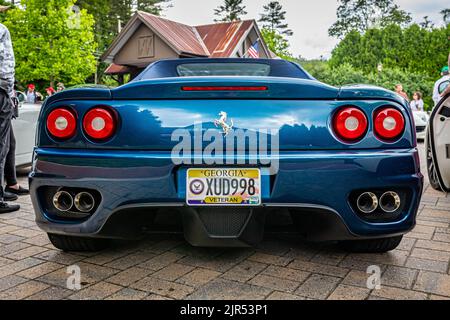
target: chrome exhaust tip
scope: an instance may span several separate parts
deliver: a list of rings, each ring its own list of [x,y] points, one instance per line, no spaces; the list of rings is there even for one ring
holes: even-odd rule
[[[357,202],[357,206],[360,211],[365,214],[369,214],[374,212],[378,207],[379,202],[377,197],[374,193],[370,192],[365,192],[358,197]]]
[[[69,192],[65,191],[59,191],[54,195],[53,200],[53,204],[56,209],[61,212],[66,212],[70,210],[73,206],[74,202],[72,195]]]
[[[95,200],[93,196],[89,193],[87,192],[80,192],[75,196],[74,201],[75,208],[79,211],[83,213],[88,213],[94,209],[95,205]]]
[[[380,199],[380,207],[383,211],[387,213],[391,213],[395,212],[400,208],[401,204],[401,198],[396,192],[390,191],[383,194]]]

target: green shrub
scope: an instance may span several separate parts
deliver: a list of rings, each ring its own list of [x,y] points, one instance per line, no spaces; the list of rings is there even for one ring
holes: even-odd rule
[[[430,111],[433,108],[432,93],[435,80],[425,74],[405,72],[397,68],[389,69],[386,68],[380,73],[375,72],[366,74],[362,71],[355,68],[349,64],[345,63],[335,67],[330,67],[328,63],[315,61],[314,63],[310,62],[302,63],[303,67],[317,79],[325,83],[335,86],[341,86],[351,84],[366,84],[379,86],[390,90],[394,90],[396,84],[402,84],[405,90],[412,100],[413,93],[417,91],[421,92],[424,96],[425,108]]]
[[[404,29],[394,24],[383,28],[371,29],[362,34],[356,31],[352,31],[342,39],[332,52],[332,56],[329,62],[332,67],[337,67],[345,63],[349,63],[356,68],[367,73],[375,72],[379,63],[383,64],[385,68],[390,69],[400,68],[402,70],[408,70],[415,73],[425,74],[431,77],[438,77],[440,69],[447,64],[449,48],[450,24],[442,27],[424,28],[417,24],[413,24]]]

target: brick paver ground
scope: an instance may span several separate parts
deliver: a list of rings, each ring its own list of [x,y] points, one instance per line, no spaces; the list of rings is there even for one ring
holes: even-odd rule
[[[167,236],[163,238],[120,244],[111,249],[96,254],[64,253],[57,250],[50,244],[45,234],[36,227],[29,197],[19,199],[22,208],[20,212],[0,216],[0,299],[239,299],[450,299],[450,195],[432,190],[427,181],[416,229],[406,236],[398,249],[386,254],[349,254],[332,245],[309,244],[296,239],[272,238],[265,240],[258,248],[240,249],[209,249],[193,248],[180,237]],[[382,290],[368,290],[366,284],[368,276],[366,272],[369,265],[378,265],[382,272]],[[81,291],[67,290],[67,267],[76,264],[82,271]],[[22,183],[26,183],[26,177],[21,177]]]

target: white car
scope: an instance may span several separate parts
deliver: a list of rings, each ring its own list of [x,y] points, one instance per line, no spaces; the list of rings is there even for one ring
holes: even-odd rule
[[[13,120],[12,124],[16,140],[16,167],[24,167],[31,164],[32,160],[33,149],[35,145],[35,138],[37,122],[41,108],[41,104],[35,104],[21,103],[19,107],[19,117]],[[19,101],[24,101],[24,98],[22,93],[18,93]]]
[[[431,186],[435,189],[450,192],[450,94],[441,100],[439,104],[434,109],[431,115],[426,137],[427,165],[428,173]]]
[[[413,111],[413,114],[415,123],[417,139],[418,140],[424,141],[426,138],[426,131],[430,117],[427,112],[421,111]]]

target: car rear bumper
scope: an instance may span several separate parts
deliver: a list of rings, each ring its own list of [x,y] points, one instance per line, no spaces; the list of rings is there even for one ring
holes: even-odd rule
[[[325,151],[283,152],[278,156],[279,170],[275,175],[263,177],[263,203],[261,207],[235,212],[235,218],[230,222],[230,217],[218,217],[205,222],[205,218],[224,211],[220,208],[208,210],[185,206],[185,168],[173,164],[169,153],[157,152],[101,152],[53,149],[36,149],[33,170],[30,176],[30,188],[37,223],[45,232],[77,236],[124,238],[137,238],[154,220],[155,216],[171,212],[181,218],[186,238],[194,245],[207,246],[229,246],[254,244],[262,237],[267,215],[289,212],[291,216],[303,217],[302,230],[310,240],[341,240],[375,238],[404,234],[414,227],[423,187],[423,177],[420,171],[417,149],[409,149],[378,151],[369,150],[357,152]],[[101,199],[93,215],[81,221],[62,221],[51,215],[44,201],[45,193],[51,187],[82,188],[99,191]],[[394,221],[366,221],[356,213],[349,200],[350,195],[357,190],[387,190],[404,189],[408,196],[406,206]],[[217,221],[241,223],[232,234],[225,234],[213,228],[222,226]]]

